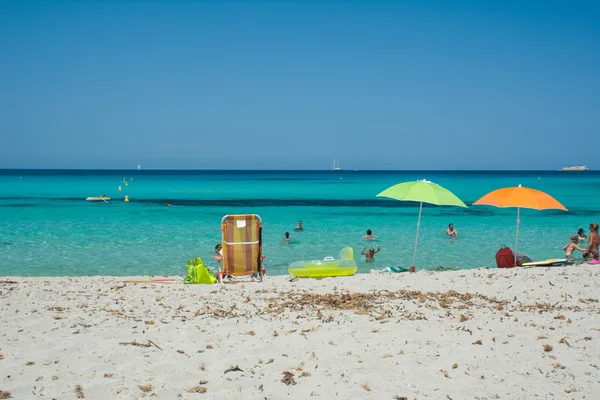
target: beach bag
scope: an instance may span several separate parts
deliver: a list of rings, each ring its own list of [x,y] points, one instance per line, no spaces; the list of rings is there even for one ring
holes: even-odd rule
[[[213,273],[207,269],[200,257],[186,260],[187,275],[184,280],[184,284],[214,284],[217,280]]]
[[[504,245],[503,245],[501,249],[496,253],[496,262],[498,268],[510,268],[515,267],[515,263],[514,254],[512,250]]]

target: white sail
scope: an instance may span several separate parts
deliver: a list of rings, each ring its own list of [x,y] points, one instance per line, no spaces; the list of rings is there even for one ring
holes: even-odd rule
[[[331,169],[333,171],[338,171],[343,170],[340,167],[339,161],[338,160],[336,165],[336,160],[334,157],[333,162]]]

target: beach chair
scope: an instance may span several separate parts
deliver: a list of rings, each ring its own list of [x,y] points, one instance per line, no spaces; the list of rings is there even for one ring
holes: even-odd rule
[[[221,267],[219,269],[218,280],[222,283],[224,278],[234,279],[239,278],[249,278],[252,280],[266,281],[266,272],[263,265],[262,248],[262,221],[259,215],[253,214],[244,214],[242,215],[228,215],[224,216],[221,223],[223,259]]]

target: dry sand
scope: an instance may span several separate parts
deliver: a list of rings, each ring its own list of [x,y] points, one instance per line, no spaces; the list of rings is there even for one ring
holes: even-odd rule
[[[48,398],[129,399],[152,397],[163,399],[303,399],[311,398],[382,399],[595,399],[600,391],[600,309],[599,305],[600,267],[584,265],[564,268],[497,269],[399,274],[369,274],[352,277],[289,281],[287,277],[271,277],[267,283],[243,283],[220,285],[122,284],[123,278],[107,277],[71,278],[0,278],[0,309],[3,317],[0,333],[0,391],[10,392],[14,399]]]

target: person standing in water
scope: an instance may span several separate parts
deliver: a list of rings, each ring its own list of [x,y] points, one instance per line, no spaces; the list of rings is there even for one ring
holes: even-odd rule
[[[289,244],[291,240],[291,238],[289,232],[285,232],[285,236],[283,240],[282,238],[282,244]]]
[[[456,237],[458,234],[457,230],[454,227],[452,223],[451,222],[448,226],[448,228],[445,233],[447,236],[452,237]]]
[[[378,247],[376,251],[371,247],[368,251],[364,251],[366,250],[366,248],[365,246],[363,250],[360,254],[365,256],[365,261],[368,262],[373,262],[374,260],[374,254],[380,251],[380,246],[376,246]]]
[[[377,235],[373,235],[371,229],[367,229],[366,233],[367,234],[362,237],[364,239],[371,239],[378,238],[378,236]]]
[[[599,261],[599,250],[598,250],[600,242],[600,237],[598,233],[599,224],[597,222],[593,222],[589,227],[590,232],[589,241],[588,245],[583,253],[583,257],[592,257],[595,261]]]
[[[303,226],[302,221],[298,221],[298,223],[295,229],[297,231],[301,231],[303,230]]]

